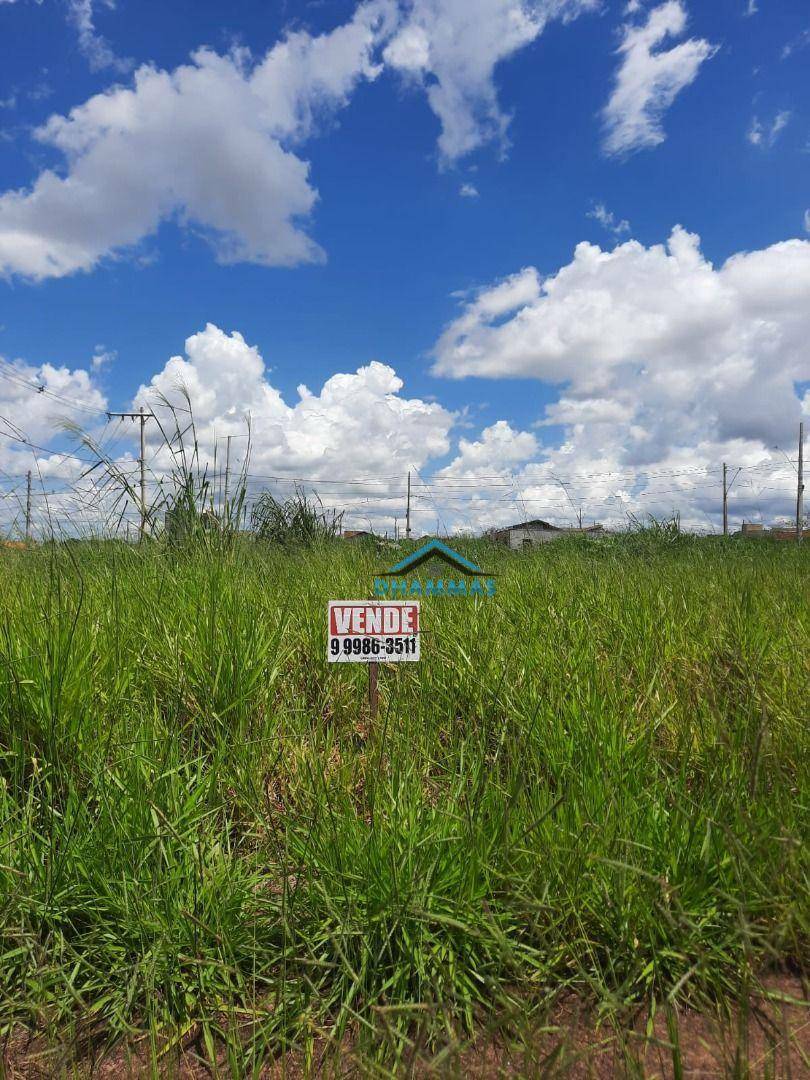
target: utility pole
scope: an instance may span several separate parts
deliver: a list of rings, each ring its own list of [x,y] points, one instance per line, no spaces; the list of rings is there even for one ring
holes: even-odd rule
[[[143,541],[146,534],[146,523],[147,519],[146,500],[145,453],[145,423],[147,419],[154,418],[153,413],[147,413],[142,406],[137,413],[131,412],[107,412],[108,418],[140,420],[140,516],[139,541]]]
[[[727,465],[724,461],[723,466],[723,535],[728,537],[728,495],[727,472]]]
[[[724,461],[723,466],[723,535],[728,537],[728,493],[742,470],[738,467],[730,482],[728,480],[728,466]]]
[[[146,527],[146,491],[145,468],[145,423],[146,417],[142,406],[139,411],[140,423],[140,506],[141,510],[140,531],[139,536],[141,542],[144,539]]]
[[[30,543],[31,529],[31,495],[32,475],[30,469],[27,473],[27,492],[26,501],[25,524],[25,537],[26,543]]]
[[[798,483],[796,491],[796,543],[801,543],[805,533],[805,424],[803,420],[799,424],[799,454]]]
[[[411,533],[410,519],[411,487],[411,474],[409,469],[407,480],[407,496],[406,519],[406,539],[410,539]]]
[[[226,517],[228,513],[229,481],[229,473],[230,455],[232,435],[227,436],[225,477],[224,498],[224,506]]]

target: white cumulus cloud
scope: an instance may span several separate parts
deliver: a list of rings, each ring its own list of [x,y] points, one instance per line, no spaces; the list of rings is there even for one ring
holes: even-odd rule
[[[48,363],[32,364],[19,359],[10,360],[0,356],[0,474],[18,478],[32,467],[33,459],[29,444],[50,447],[63,420],[72,420],[86,427],[96,422],[107,407],[106,398],[87,370]],[[43,476],[67,477],[77,475],[77,465],[63,455],[38,453],[36,471]]]
[[[763,250],[737,254],[717,269],[702,255],[698,238],[677,227],[666,245],[649,248],[631,240],[607,252],[590,243],[579,243],[572,262],[544,280],[532,266],[467,298],[460,316],[447,327],[435,346],[434,373],[452,377],[532,377],[559,387],[559,399],[545,410],[540,428],[563,429],[563,443],[543,462],[532,465],[529,475],[550,477],[551,472],[653,471],[716,464],[723,459],[743,464],[766,460],[773,445],[790,446],[801,413],[810,403],[799,399],[796,384],[810,379],[806,342],[810,333],[810,241],[790,240]],[[550,498],[556,482],[551,480],[541,497]]]
[[[496,66],[537,39],[551,19],[571,20],[581,13],[599,8],[599,0],[406,0],[404,21],[384,51],[386,63],[424,88],[430,107],[440,121],[441,129],[438,142],[441,163],[447,166],[490,141],[504,149],[509,117],[501,108],[494,80]]]
[[[501,420],[483,429],[479,440],[459,439],[458,452],[451,466],[439,472],[439,476],[452,475],[459,478],[467,476],[474,478],[484,470],[508,471],[536,456],[539,450],[538,440],[533,433],[516,430],[508,421]]]
[[[488,375],[534,375],[560,384],[559,396],[530,431],[504,418],[486,425],[477,437],[461,436],[449,465],[435,469],[448,454],[459,416],[436,401],[404,396],[403,382],[390,366],[376,361],[329,377],[315,390],[300,385],[294,399],[285,400],[256,346],[211,324],[187,339],[184,355],[172,356],[136,393],[131,407],[153,409],[171,430],[162,397],[185,409],[182,385],[191,398],[201,465],[207,466],[215,497],[222,479],[226,436],[232,436],[231,478],[240,473],[248,450],[246,417],[250,417],[249,498],[266,488],[285,498],[297,483],[345,516],[347,526],[388,530],[404,511],[406,474],[414,470],[412,509],[416,535],[427,529],[473,530],[536,516],[569,524],[579,518],[626,525],[626,514],[664,516],[677,509],[687,527],[717,528],[721,461],[744,467],[732,490],[732,520],[784,517],[795,495],[795,471],[772,446],[792,447],[798,415],[810,416],[810,392],[799,402],[794,383],[810,376],[802,350],[808,331],[808,244],[797,241],[736,257],[716,271],[700,257],[695,239],[677,231],[667,248],[644,249],[633,241],[610,253],[582,244],[573,263],[546,283],[531,269],[468,299],[462,320],[447,332],[476,342],[466,360],[482,349],[481,331],[490,327]],[[33,470],[36,532],[115,528],[120,517],[137,529],[137,424],[105,420],[106,401],[96,371],[0,360],[0,525],[20,534],[27,469]],[[134,487],[124,502],[117,502],[98,469],[87,475],[90,452],[59,435],[58,418],[71,417],[102,443]],[[170,492],[172,461],[153,420],[146,424],[147,499],[158,497],[160,480]],[[607,317],[620,298],[617,321]],[[65,457],[58,447],[80,453]]]
[[[192,407],[199,462],[212,478],[224,468],[226,436],[233,436],[230,463],[234,480],[248,459],[248,497],[268,488],[282,499],[295,492],[298,480],[308,493],[315,492],[326,507],[345,513],[348,525],[391,529],[393,517],[403,515],[406,476],[410,470],[421,470],[449,453],[456,414],[439,404],[403,395],[403,381],[389,365],[374,361],[349,372],[331,374],[316,391],[299,385],[296,399],[288,403],[273,384],[259,349],[247,343],[242,335],[209,324],[185,342],[185,355],[172,356],[135,394],[131,408],[155,412],[167,434],[174,430],[165,400],[179,406],[181,422],[188,422],[186,391]],[[137,527],[137,424],[106,419],[107,400],[97,384],[99,366],[93,357],[88,371],[0,360],[0,527],[20,529],[20,497],[29,468],[35,473],[37,528],[72,532],[86,527],[111,528],[124,508],[119,484],[102,484],[103,472],[97,469],[85,477],[92,451],[60,433],[60,420],[71,419],[113,456],[132,486],[123,520]],[[171,495],[173,460],[157,422],[146,423],[147,501],[160,500],[160,488]],[[99,345],[95,354],[105,363],[110,354]]]
[[[104,256],[128,249],[170,219],[199,230],[209,238],[221,262],[250,261],[266,265],[289,266],[322,259],[324,254],[303,228],[318,196],[309,179],[309,165],[291,149],[313,134],[318,117],[345,104],[357,81],[380,73],[371,56],[383,24],[390,15],[388,5],[374,2],[360,6],[351,22],[317,38],[302,31],[290,34],[255,65],[244,50],[224,56],[203,48],[189,62],[168,73],[146,65],[136,70],[132,86],[116,86],[73,109],[68,115],[55,115],[35,133],[38,141],[63,155],[64,170],[43,170],[30,188],[0,194],[0,272],[40,279],[92,269]]]
[[[680,0],[668,0],[650,12],[644,25],[626,24],[619,50],[621,61],[612,94],[603,112],[605,132],[603,148],[610,155],[622,155],[658,145],[664,141],[663,116],[680,92],[695,80],[703,63],[715,54],[717,48],[705,40],[693,38],[666,49],[661,46],[670,39],[681,37],[686,29],[688,18],[686,9]]]
[[[260,351],[247,343],[239,332],[227,333],[212,324],[186,340],[186,357],[174,356],[136,395],[134,405],[153,408],[162,396],[184,407],[180,386],[186,387],[192,406],[197,437],[204,460],[212,461],[218,436],[221,463],[224,435],[241,436],[247,431],[246,418],[250,418],[250,472],[256,476],[304,477],[309,481],[398,476],[391,486],[400,489],[409,469],[419,469],[450,450],[449,434],[456,416],[437,403],[402,396],[403,382],[391,367],[375,360],[351,373],[333,374],[316,393],[301,384],[296,402],[288,404],[271,382]],[[402,505],[402,497],[389,498],[386,485],[343,489],[326,485],[321,496],[335,506],[374,517]],[[149,435],[151,451],[159,450],[159,434],[152,425]],[[165,450],[156,456],[157,467],[168,468],[169,460]],[[271,486],[257,479],[250,487]],[[240,440],[240,454],[246,451],[246,440]]]

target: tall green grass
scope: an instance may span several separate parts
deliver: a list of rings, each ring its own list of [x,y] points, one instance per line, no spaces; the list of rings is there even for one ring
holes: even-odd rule
[[[466,550],[498,578],[494,600],[423,599],[423,660],[381,672],[381,709],[373,724],[367,712],[365,668],[326,663],[326,600],[369,596],[373,577],[391,554],[341,543],[284,552],[252,542],[126,546],[115,542],[56,545],[2,555],[0,603],[0,1015],[4,1023],[59,1032],[179,1039],[197,1023],[210,1050],[223,1033],[238,1072],[289,1046],[307,1047],[324,1032],[396,1062],[417,1044],[436,1046],[497,1016],[529,1016],[562,987],[572,988],[608,1012],[629,1002],[697,1002],[735,998],[772,967],[806,971],[810,933],[808,838],[809,548],[639,535],[597,542],[566,541],[523,555],[469,542]]]

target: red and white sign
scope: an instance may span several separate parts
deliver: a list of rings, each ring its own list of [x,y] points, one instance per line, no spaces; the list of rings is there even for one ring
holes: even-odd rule
[[[333,662],[389,662],[418,661],[420,657],[420,609],[418,601],[328,601],[328,661]]]

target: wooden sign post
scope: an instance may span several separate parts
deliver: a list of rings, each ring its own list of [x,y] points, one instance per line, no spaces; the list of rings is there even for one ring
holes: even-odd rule
[[[368,690],[370,718],[372,722],[376,721],[379,701],[378,682],[379,664],[376,660],[368,664],[369,680]]]
[[[372,721],[376,719],[379,705],[379,663],[414,662],[420,660],[420,606],[418,601],[360,601],[328,601],[328,661],[338,663],[366,663],[369,669],[368,692],[369,708]]]

